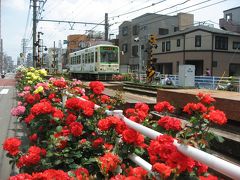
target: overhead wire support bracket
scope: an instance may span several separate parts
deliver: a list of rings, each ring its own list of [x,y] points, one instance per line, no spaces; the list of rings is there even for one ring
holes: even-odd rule
[[[60,22],[65,23],[69,23],[70,24],[71,22],[74,26],[75,23],[82,24],[98,25],[104,25],[106,24],[96,23],[87,22],[73,21],[66,21],[58,20],[44,19],[37,19],[37,21],[53,22],[62,23]]]

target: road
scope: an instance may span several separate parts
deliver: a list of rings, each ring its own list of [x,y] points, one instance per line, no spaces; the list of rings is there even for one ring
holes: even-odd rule
[[[4,150],[3,152],[3,147],[2,145],[5,139],[8,137],[18,136],[19,135],[17,131],[17,125],[16,121],[17,121],[16,117],[11,116],[10,112],[12,108],[16,106],[16,93],[14,75],[16,74],[6,74],[6,76],[4,79],[0,78],[0,142],[1,146],[0,151],[0,180],[7,180],[12,171],[11,167],[9,164],[9,160],[6,156],[6,152]]]

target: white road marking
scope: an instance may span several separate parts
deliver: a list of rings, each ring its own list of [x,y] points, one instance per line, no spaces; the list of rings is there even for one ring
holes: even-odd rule
[[[10,89],[2,89],[0,92],[0,94],[7,94],[9,90]]]

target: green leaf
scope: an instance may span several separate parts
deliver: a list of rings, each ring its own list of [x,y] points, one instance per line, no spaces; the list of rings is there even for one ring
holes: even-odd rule
[[[59,159],[55,161],[54,164],[57,165],[61,164],[62,162],[62,160],[59,160]]]
[[[62,130],[62,126],[57,126],[56,130],[57,132],[61,132]]]
[[[74,162],[74,159],[69,158],[71,159],[67,159],[64,161],[68,164],[72,164],[70,163]]]
[[[193,115],[190,119],[190,122],[194,124],[198,122],[198,119],[195,117]]]
[[[218,142],[223,143],[224,142],[224,138],[221,136],[215,135],[215,138]]]
[[[71,177],[75,177],[75,175],[73,171],[68,171],[68,175]],[[75,165],[76,165],[76,164],[75,163]],[[71,166],[71,165],[70,164],[70,166]],[[75,168],[74,167],[74,169],[75,169]]]
[[[46,155],[46,157],[49,157],[53,156],[53,153],[49,151],[48,151]]]
[[[138,155],[142,156],[140,155],[144,154],[144,150],[141,148],[136,148],[134,152]]]
[[[78,168],[78,164],[71,164],[69,165],[70,169],[77,169]]]
[[[97,161],[96,158],[92,158],[88,159],[85,163],[84,161],[84,164],[91,164],[96,162]]]

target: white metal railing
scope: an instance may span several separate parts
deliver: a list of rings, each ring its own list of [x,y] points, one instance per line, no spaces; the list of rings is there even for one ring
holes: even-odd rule
[[[198,149],[191,146],[186,145],[178,143],[175,139],[173,145],[183,154],[210,167],[218,172],[227,176],[234,179],[240,179],[240,166],[238,166],[229,162],[212,155]],[[156,131],[137,123],[125,117],[122,110],[117,110],[109,111],[111,110],[107,110],[104,112],[108,115],[113,115],[123,120],[127,126],[137,131],[150,138],[155,140],[158,136],[162,135],[162,134]],[[148,171],[151,172],[152,166],[151,164],[147,162],[143,159],[135,154],[130,154],[132,155],[127,156],[134,162]],[[67,96],[63,97],[63,104],[65,104],[66,99],[67,101]],[[65,94],[69,96],[74,96],[71,94],[66,92]],[[101,106],[95,105],[94,109],[97,109]],[[82,98],[77,96],[76,97],[82,100],[86,100]]]

